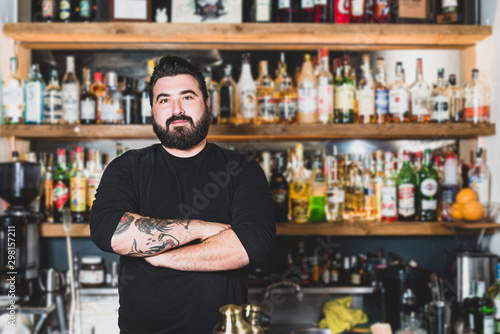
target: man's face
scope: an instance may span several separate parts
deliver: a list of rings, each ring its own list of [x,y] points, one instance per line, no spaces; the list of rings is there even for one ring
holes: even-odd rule
[[[152,120],[153,128],[162,145],[168,148],[183,150],[187,150],[195,146],[205,139],[207,134],[210,121],[209,109],[203,100],[203,95],[196,80],[192,75],[185,74],[168,77],[163,77],[157,80],[153,90]]]

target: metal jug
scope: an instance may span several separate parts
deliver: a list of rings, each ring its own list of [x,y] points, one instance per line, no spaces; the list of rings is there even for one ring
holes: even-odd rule
[[[244,319],[250,324],[252,330],[251,334],[263,334],[265,333],[260,324],[261,320],[261,311],[259,307],[255,305],[249,304],[247,304],[242,306],[243,311],[244,315]]]
[[[230,304],[220,307],[219,311],[221,315],[221,320],[215,327],[212,334],[252,334],[252,329],[250,325],[244,320],[243,316],[242,307],[237,305]]]

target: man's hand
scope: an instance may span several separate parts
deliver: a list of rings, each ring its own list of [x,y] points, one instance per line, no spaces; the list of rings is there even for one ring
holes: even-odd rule
[[[199,222],[199,226],[200,230],[200,235],[199,240],[204,241],[209,238],[213,236],[230,228],[231,228],[231,226],[227,224],[217,223],[212,222],[198,221]]]

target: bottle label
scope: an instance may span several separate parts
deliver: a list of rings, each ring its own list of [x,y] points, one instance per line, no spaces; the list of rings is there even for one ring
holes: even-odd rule
[[[42,3],[42,17],[46,18],[47,17],[52,17],[54,14],[54,8],[53,4],[54,0],[43,0]]]
[[[81,119],[86,120],[96,120],[96,102],[91,100],[82,100],[80,104],[81,112]]]
[[[395,115],[401,117],[408,112],[409,102],[409,95],[407,91],[403,89],[391,89],[389,93],[389,109],[390,113]]]
[[[424,116],[429,115],[429,95],[427,90],[423,88],[419,89],[416,89],[411,91],[412,99],[412,115],[417,116]]]
[[[450,99],[442,95],[438,95],[440,96],[433,97],[431,100],[431,120],[436,121],[444,121],[449,120],[450,116]]]
[[[102,124],[103,123],[112,123],[113,121],[113,112],[114,114],[113,105],[110,103],[108,103],[103,101],[101,107],[101,112],[100,116]]]
[[[346,111],[355,109],[354,108],[354,90],[353,86],[349,85],[343,85],[339,87],[338,93],[339,105],[338,104],[339,109]]]
[[[500,297],[497,293],[497,295],[493,301],[494,301],[495,307],[495,319],[497,319],[494,324],[494,331],[495,333],[499,333],[500,331]],[[497,279],[498,281],[498,278]]]
[[[104,270],[85,270],[81,269],[79,275],[79,279],[80,283],[87,284],[103,284],[104,282]]]
[[[318,114],[321,120],[322,119],[333,113],[333,85],[328,82],[328,78],[324,77],[320,77],[318,81]]]
[[[326,7],[327,3],[327,0],[315,0],[315,5],[325,5]]]
[[[87,197],[86,192],[87,186],[85,177],[81,176],[70,177],[70,207],[71,211],[76,212],[86,212],[86,199]]]
[[[301,0],[301,8],[303,9],[310,8],[314,8],[314,0]]]
[[[272,193],[273,202],[277,204],[281,204],[285,203],[286,200],[288,195],[286,189],[274,189],[273,188]]]
[[[279,9],[289,9],[291,6],[290,2],[292,1],[290,0],[279,0]]]
[[[351,12],[352,16],[358,16],[356,17],[363,16],[365,12],[365,0],[351,0]]]
[[[141,115],[143,118],[150,117],[151,117],[151,107],[149,99],[149,96],[146,98],[143,97],[141,100]]]
[[[432,211],[437,210],[437,200],[427,200],[423,199],[421,202],[421,207],[423,211]]]
[[[375,93],[375,113],[378,115],[383,115],[388,114],[389,100],[389,95],[388,90],[384,89],[380,90],[376,90]]]
[[[279,105],[279,116],[283,119],[288,120],[297,116],[297,110],[298,108],[297,99],[292,97],[293,96],[287,95],[289,96],[285,96],[280,100]]]
[[[53,199],[56,207],[58,211],[61,211],[64,206],[69,199],[69,190],[65,183],[61,181],[57,181],[55,185],[54,184],[53,195]]]
[[[274,99],[270,96],[265,96],[263,97],[258,99],[257,104],[258,102],[258,113],[259,117],[266,118],[268,118],[277,117],[276,100]]]
[[[469,178],[469,187],[475,191],[477,193],[478,197],[478,201],[481,203],[488,203],[489,195],[489,184],[488,180],[486,180],[476,175],[474,175]]]
[[[250,88],[250,89],[246,88],[248,89],[243,89],[240,93],[240,112],[241,116],[247,119],[251,119],[255,118],[256,114],[256,102],[255,104],[256,97],[256,93],[255,89]]]
[[[427,178],[429,179],[424,179],[421,184],[420,189],[423,195],[427,197],[430,197],[435,196],[438,190],[438,184],[436,180],[435,179]]]
[[[382,216],[387,217],[393,217],[397,216],[396,205],[396,188],[393,186],[385,186],[383,187],[382,188],[382,193],[381,212]]]
[[[292,198],[291,202],[292,210],[292,220],[296,222],[307,222],[308,220],[308,211],[309,203],[308,198]]]
[[[315,113],[317,110],[317,90],[316,85],[312,82],[306,81],[302,81],[304,82],[299,83],[298,94],[298,106],[299,112],[309,114]]]
[[[337,5],[336,11],[340,14],[344,16],[349,14],[349,4],[350,0],[335,0],[335,2]],[[347,22],[349,22],[348,20]]]
[[[405,217],[411,216],[415,214],[415,186],[412,184],[400,184],[399,187],[399,192],[398,197],[399,201],[398,204],[399,214]]]
[[[344,189],[336,187],[332,189],[329,189],[327,192],[327,202],[334,204],[340,204],[344,203],[345,199],[345,193]]]
[[[78,85],[74,83],[70,83],[68,84],[64,84],[62,90],[63,106],[64,116],[64,120],[68,122],[76,122],[79,120],[78,91]]]
[[[17,119],[22,117],[24,106],[24,93],[22,88],[17,85],[13,85],[11,86],[7,86],[3,87],[3,101],[4,117],[9,117],[13,119]]]
[[[42,83],[37,81],[33,81],[26,84],[26,116],[25,123],[41,123],[42,119],[42,94],[43,89],[42,87]]]
[[[62,109],[62,100],[60,92],[53,90],[45,94],[44,99],[44,121],[50,123],[55,124],[53,123],[58,123],[62,120],[63,116]]]
[[[89,208],[91,208],[95,199],[95,195],[100,182],[100,179],[94,178],[91,178],[87,179],[87,204]]]
[[[442,2],[442,6],[443,8],[452,7],[457,7],[458,5],[458,0],[443,0]]]
[[[359,90],[358,91],[358,98],[359,96],[358,105],[358,114],[364,116],[371,116],[375,114],[375,91],[372,89],[361,89]]]
[[[337,270],[333,270],[330,272],[331,276],[331,282],[338,282],[339,280],[339,274]]]
[[[390,4],[389,6],[388,0],[375,0],[374,2],[375,12],[376,16],[381,17],[386,16],[390,14]]]
[[[59,7],[60,11],[59,15],[61,20],[67,20],[70,18],[71,10],[71,5],[69,0],[61,0],[60,3]]]
[[[483,318],[483,329],[482,334],[494,334],[494,319],[493,315],[484,315]]]
[[[255,7],[255,18],[256,22],[269,22],[271,19],[271,1],[269,0],[256,0]]]
[[[465,108],[464,113],[465,118],[469,120],[473,120],[478,118],[479,117],[487,117],[488,115],[488,106],[481,105],[475,105],[473,106],[469,106]]]
[[[89,0],[80,0],[80,17],[85,18],[89,18],[90,16],[90,7]]]

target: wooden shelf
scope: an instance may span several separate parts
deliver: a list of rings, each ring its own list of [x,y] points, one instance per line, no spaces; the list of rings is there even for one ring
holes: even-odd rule
[[[65,237],[66,235],[64,228],[62,223],[42,223],[41,225],[40,232],[42,237],[49,237],[53,238],[60,237]],[[70,232],[70,237],[90,237],[90,228],[88,223],[73,223]]]
[[[3,30],[5,35],[19,42],[25,47],[31,49],[195,49],[245,50],[250,49],[299,50],[315,50],[320,47],[327,47],[332,50],[344,50],[348,49],[363,50],[392,49],[444,49],[448,48],[461,49],[471,46],[491,35],[492,29],[488,26],[458,25],[443,25],[429,24],[425,25],[397,24],[318,24],[296,23],[292,24],[274,23],[253,23],[231,24],[209,23],[196,24],[184,23],[140,23],[124,22],[96,23],[5,23]]]
[[[500,223],[491,223],[487,222],[483,223],[473,223],[453,222],[445,222],[447,223],[442,223],[443,226],[452,230],[456,229],[459,230],[470,230],[489,229],[496,229],[500,228]]]
[[[348,139],[452,139],[475,138],[481,136],[494,135],[496,131],[495,124],[471,124],[467,123],[419,124],[407,123],[403,124],[348,124],[280,125],[212,125],[209,132],[208,139],[212,141],[274,141]],[[24,139],[67,140],[77,141],[86,140],[113,139],[157,139],[150,125],[0,125],[0,136],[6,137],[12,136]]]

